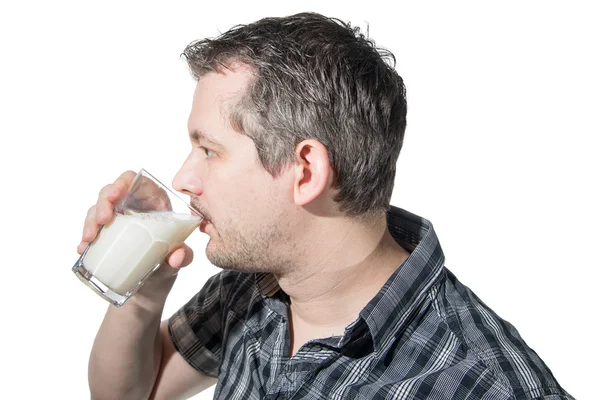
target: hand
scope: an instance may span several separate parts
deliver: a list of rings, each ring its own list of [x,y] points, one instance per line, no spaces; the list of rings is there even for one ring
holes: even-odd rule
[[[77,251],[80,255],[95,238],[101,226],[110,222],[114,217],[114,210],[118,205],[120,200],[126,195],[128,190],[136,175],[134,171],[126,171],[112,184],[107,185],[100,191],[96,205],[92,206],[89,210],[86,217],[83,230],[81,243],[77,246]],[[182,268],[190,264],[193,258],[193,250],[183,243],[183,246],[173,251],[167,258],[166,263],[159,268],[152,276],[167,278],[176,275],[179,268]],[[170,209],[170,204],[160,200],[167,196],[162,193],[160,189],[151,182],[145,182],[135,183],[145,185],[144,190],[137,189],[137,193],[145,193],[148,195],[142,200],[138,195],[138,204],[148,203],[154,206],[158,204],[163,204],[165,210]]]

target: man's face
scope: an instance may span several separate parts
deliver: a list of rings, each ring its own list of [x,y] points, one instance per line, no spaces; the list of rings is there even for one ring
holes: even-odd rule
[[[175,189],[190,195],[192,205],[206,217],[199,229],[211,236],[206,251],[207,258],[215,265],[223,268],[247,271],[264,271],[275,272],[286,263],[284,247],[290,243],[289,230],[285,218],[294,204],[292,175],[289,171],[274,179],[260,164],[254,143],[250,138],[235,131],[230,124],[229,111],[244,90],[250,76],[247,70],[239,69],[235,72],[228,70],[218,73],[209,73],[200,79],[195,90],[192,108],[188,123],[192,150],[172,183]]]

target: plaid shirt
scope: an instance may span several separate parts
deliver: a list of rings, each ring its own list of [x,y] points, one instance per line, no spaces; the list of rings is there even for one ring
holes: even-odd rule
[[[393,206],[388,214],[388,225],[392,236],[411,254],[361,312],[357,320],[347,327],[343,336],[308,341],[291,359],[288,314],[289,298],[280,288],[271,274],[223,271],[209,279],[203,289],[170,318],[169,331],[175,347],[192,366],[206,375],[219,378],[214,394],[217,399],[536,399],[573,399],[559,385],[548,368],[533,350],[529,348],[513,326],[499,317],[444,267],[444,256],[431,222]]]

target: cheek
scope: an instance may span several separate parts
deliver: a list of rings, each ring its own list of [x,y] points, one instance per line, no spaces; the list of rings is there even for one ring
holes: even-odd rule
[[[239,196],[243,198],[254,198],[256,195],[264,185],[264,178],[261,173],[257,173],[256,168],[238,168],[226,176],[222,177],[223,181],[229,183],[229,187]]]
[[[269,215],[273,200],[271,195],[272,189],[267,183],[249,175],[248,175],[232,181],[228,188],[228,194],[233,209],[237,211],[240,218],[248,222],[253,221],[264,221]]]
[[[281,191],[282,182],[274,181],[270,175],[259,165],[257,160],[249,159],[239,160],[235,163],[230,163],[222,168],[214,168],[209,175],[210,182],[206,182],[205,187],[207,199],[215,210],[219,209],[219,215],[226,219],[244,221],[260,221],[270,217],[274,210],[273,206],[278,206],[278,202],[284,201]]]
[[[219,176],[221,177],[211,176],[210,182],[205,182],[205,200],[209,209],[212,213],[214,218],[226,223],[234,223],[234,225],[250,218],[260,207],[261,199],[258,198],[259,191],[256,184],[247,176],[240,175]]]

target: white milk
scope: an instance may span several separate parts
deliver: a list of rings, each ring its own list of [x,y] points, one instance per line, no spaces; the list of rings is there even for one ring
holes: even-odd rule
[[[173,250],[181,245],[186,238],[200,225],[201,218],[186,214],[180,214],[172,212],[156,212],[127,215],[117,214],[115,218],[102,229],[96,240],[90,247],[84,259],[84,267],[99,280],[115,292],[123,295],[131,289]]]

